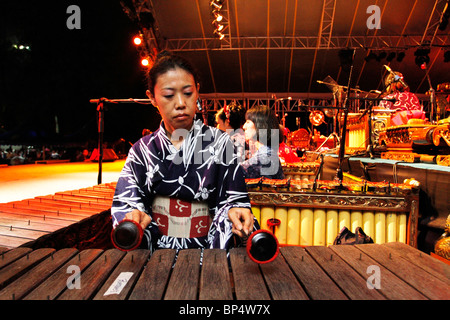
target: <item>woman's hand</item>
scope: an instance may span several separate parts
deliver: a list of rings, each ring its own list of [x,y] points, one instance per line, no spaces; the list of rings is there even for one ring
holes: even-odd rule
[[[232,232],[242,238],[249,236],[253,230],[254,216],[249,208],[244,208],[234,207],[228,210],[228,216],[232,224]]]
[[[151,221],[152,220],[150,216],[146,213],[136,209],[133,210],[125,215],[125,219],[133,220],[141,226],[143,230],[147,228]]]

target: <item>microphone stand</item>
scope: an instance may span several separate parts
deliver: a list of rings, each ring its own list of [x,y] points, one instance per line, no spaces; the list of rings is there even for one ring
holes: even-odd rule
[[[102,170],[103,150],[103,146],[104,124],[104,104],[102,99],[101,98],[98,102],[97,106],[98,120],[97,118],[98,136],[98,174],[97,183],[100,184],[102,183]]]
[[[348,94],[347,93],[344,103],[344,118],[342,127],[342,131],[340,141],[340,145],[338,162],[338,166],[336,176],[339,181],[341,190],[342,188],[343,175],[342,168],[345,152],[346,133],[349,104]],[[350,88],[351,79],[352,75],[353,67],[354,63],[353,63],[356,50],[354,48],[353,50],[352,63],[350,67],[350,71],[349,76],[347,88],[349,88]],[[352,91],[349,89],[348,92],[349,93]]]
[[[430,122],[433,123],[435,122],[433,121],[434,115],[435,112],[434,112],[436,104],[436,100],[435,91],[432,86],[428,70],[427,68],[426,75],[427,79],[430,89],[429,88],[430,96],[430,102],[431,106],[430,111]],[[440,120],[439,119],[439,115],[436,114],[436,121]]]
[[[98,115],[97,119],[98,135],[98,152],[99,156],[98,163],[99,165],[98,170],[98,174],[97,183],[100,184],[102,183],[102,173],[103,151],[104,127],[104,114],[105,110],[104,103],[115,103],[113,104],[122,103],[135,103],[150,104],[150,99],[113,99],[101,98],[99,99],[91,99],[89,103],[93,103],[97,104],[97,111]]]

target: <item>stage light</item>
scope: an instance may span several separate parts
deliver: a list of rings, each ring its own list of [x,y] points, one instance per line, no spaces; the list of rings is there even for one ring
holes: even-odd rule
[[[396,54],[395,52],[390,52],[386,58],[386,61],[390,62],[391,61],[395,58]]]
[[[218,4],[214,1],[211,1],[210,4],[210,6],[214,7],[215,9],[220,10],[222,9],[222,5]]]
[[[416,65],[420,66],[423,69],[424,64],[426,69],[426,64],[428,64],[430,60],[430,57],[427,55],[430,53],[430,49],[428,48],[420,48],[416,50],[414,54],[416,56],[415,61]]]
[[[383,60],[382,59],[386,58],[387,54],[385,51],[381,51],[383,52],[380,52],[376,60],[379,61]]]
[[[214,11],[213,13],[215,18],[215,21],[219,22],[222,21],[223,17],[220,13]]]
[[[398,62],[402,62],[406,54],[404,53],[406,52],[399,52],[397,56],[397,59],[396,59]]]
[[[212,32],[218,36],[221,41],[225,36],[224,34],[217,30],[214,30],[214,32]]]
[[[150,61],[149,58],[145,57],[146,58],[142,58],[141,61],[141,65],[145,67],[148,67],[150,65]]]
[[[213,21],[212,23],[217,31],[222,31],[224,27],[225,26],[221,24],[216,21]]]
[[[450,50],[449,50],[445,52],[444,55],[444,61],[445,63],[450,62]]]
[[[210,3],[211,9],[211,13],[212,15],[214,20],[212,22],[213,28],[214,26],[213,34],[216,36],[221,40],[225,38],[225,34],[223,33],[222,33],[224,29],[226,24],[228,23],[227,18],[224,17],[220,11],[221,9],[222,11],[224,1],[222,0],[212,0],[208,3]],[[225,19],[225,25],[221,22]]]
[[[377,59],[377,55],[375,53],[371,52],[364,58],[366,62],[370,62],[369,61]]]
[[[133,43],[137,46],[141,45],[143,40],[142,41],[142,36],[140,35],[136,36],[135,36],[133,40]]]
[[[24,50],[31,51],[31,47],[28,45],[24,45],[14,44],[11,46],[15,49],[20,50]]]

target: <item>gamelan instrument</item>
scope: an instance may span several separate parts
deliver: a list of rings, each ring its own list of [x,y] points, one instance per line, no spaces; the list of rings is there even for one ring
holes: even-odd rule
[[[252,210],[262,229],[271,230],[272,226],[267,223],[273,219],[277,219],[280,223],[276,227],[274,233],[281,245],[297,245],[306,246],[315,245],[324,246],[331,245],[339,232],[344,226],[353,231],[357,227],[361,227],[368,236],[372,237],[375,243],[398,242],[406,243],[412,246],[417,246],[418,201],[418,186],[413,184],[395,184],[387,182],[353,181],[343,181],[342,184],[336,181],[323,181],[284,179],[246,179]]]
[[[320,159],[315,161],[306,161],[290,163],[286,163],[282,164],[282,168],[285,178],[300,180],[309,180],[313,178],[316,174],[321,162]]]
[[[0,204],[0,223],[3,229],[0,239],[0,247],[39,246],[44,243],[47,247],[60,248],[64,246],[74,246],[82,248],[104,240],[100,245],[110,245],[110,231],[104,228],[105,225],[111,225],[110,220],[111,215],[110,211],[116,183],[106,183],[90,187],[73,190],[56,192],[55,194],[34,197],[34,198],[15,201]]]
[[[175,249],[162,249],[154,251],[139,249],[127,252],[116,249],[85,249],[67,248],[56,250],[52,248],[41,248],[33,250],[21,247],[0,253],[0,299],[5,300],[224,300],[381,300],[389,299],[394,300],[450,300],[448,273],[450,266],[408,245],[397,243],[352,245],[316,246],[301,247],[297,246],[281,246],[278,256],[269,263],[258,265],[247,256],[245,247],[233,248],[228,251],[217,249],[191,249],[181,250],[177,253]],[[169,318],[179,315],[183,306],[199,304],[186,302],[175,302],[176,308],[166,308],[165,313]],[[240,305],[225,303],[230,309],[226,310],[214,304],[211,315],[231,314],[231,305]],[[382,283],[371,282],[370,269],[378,265]],[[272,314],[280,309],[268,309]],[[273,307],[270,302],[262,302],[267,306]],[[377,287],[383,290],[372,290]]]
[[[325,116],[323,112],[319,110],[314,110],[310,112],[309,119],[312,125],[314,126],[318,126],[324,123],[325,123]]]
[[[393,126],[380,130],[378,142],[380,146],[385,146],[387,150],[380,155],[384,159],[399,160],[407,162],[415,162],[420,159],[426,157],[427,152],[440,149],[447,150],[446,154],[450,151],[450,117],[439,121],[437,124],[426,123],[421,120],[414,121],[410,120],[406,125]],[[448,155],[441,154],[437,156],[435,161],[439,164],[446,165],[450,160]]]
[[[302,149],[308,149],[310,144],[311,137],[309,132],[305,129],[301,128],[297,130],[288,134],[288,141],[291,146],[295,148]]]
[[[345,151],[347,154],[351,154],[366,150],[369,143],[369,134],[371,134],[369,131],[369,126],[368,124],[369,118],[368,114],[356,113],[348,113],[347,124],[346,128],[347,132],[345,143]]]

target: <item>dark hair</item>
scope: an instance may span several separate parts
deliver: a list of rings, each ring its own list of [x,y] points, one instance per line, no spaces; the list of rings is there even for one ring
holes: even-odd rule
[[[253,107],[246,112],[245,119],[253,122],[255,126],[256,132],[256,139],[263,144],[270,145],[271,143],[272,130],[279,130],[279,122],[275,114],[268,106],[264,105],[259,105],[254,107]]]
[[[158,54],[154,63],[152,67],[148,73],[148,87],[151,94],[154,95],[154,88],[156,84],[158,77],[163,74],[178,67],[193,75],[195,83],[198,84],[198,75],[196,70],[189,61],[182,57],[174,54],[170,52],[164,50],[159,53]]]
[[[233,102],[232,103],[226,106],[226,107],[228,115],[228,118],[224,108],[220,109],[217,113],[216,116],[223,121],[229,120],[230,126],[235,130],[241,128],[243,124],[245,119],[245,115],[246,111],[244,107]]]

